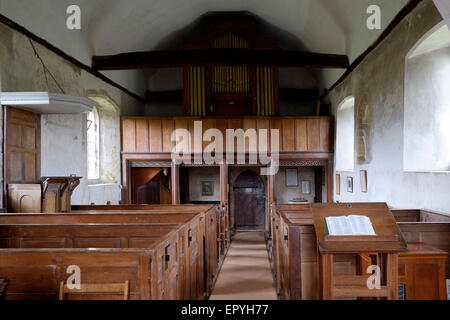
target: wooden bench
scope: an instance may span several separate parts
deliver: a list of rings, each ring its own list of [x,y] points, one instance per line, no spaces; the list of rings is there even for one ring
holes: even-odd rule
[[[146,223],[145,227],[159,230],[176,224],[163,225],[160,221],[187,222],[183,231],[178,233],[180,238],[179,252],[181,261],[179,278],[182,284],[185,280],[189,285],[181,286],[180,299],[203,299],[205,286],[210,294],[212,287],[212,283],[204,284],[204,268],[203,257],[205,253],[210,258],[207,264],[208,274],[217,274],[216,252],[212,250],[216,243],[214,226],[215,222],[214,218],[207,230],[205,223],[206,217],[215,217],[215,210],[209,210],[205,213],[190,214],[169,213],[165,214],[160,211],[154,212],[147,212],[139,211],[135,213],[127,211],[117,213],[112,211],[93,213],[43,214],[10,214],[0,216],[0,224],[12,223],[27,224],[28,226],[9,225],[0,227],[10,236],[20,236],[26,230],[27,237],[14,240],[3,238],[3,247],[12,246],[54,247],[73,246],[94,247],[145,247],[152,244],[159,239],[159,234],[152,232],[152,236],[146,236],[144,225],[135,222]],[[210,232],[212,241],[203,241],[206,231]],[[96,225],[75,225],[80,221],[84,223],[93,223]],[[117,222],[121,225],[104,225],[111,221]],[[44,226],[31,226],[37,223],[50,225]],[[158,222],[152,226],[146,225],[154,221]],[[118,237],[110,237],[115,232]],[[120,231],[124,227],[128,231]],[[44,238],[47,233],[50,237]],[[53,231],[57,229],[61,231]]]
[[[198,214],[193,213],[185,214],[170,213],[166,214],[161,214],[142,212],[127,211],[125,212],[111,212],[71,213],[39,214],[4,214],[0,215],[0,224],[47,224],[51,223],[62,224],[91,223],[177,223],[186,223]]]
[[[317,248],[312,216],[309,205],[282,205],[274,206],[272,221],[273,229],[272,233],[273,247],[273,268],[276,276],[277,290],[282,300],[318,299],[319,297],[317,274],[318,263]]]
[[[207,285],[206,290],[207,294],[211,293],[219,271],[225,257],[226,251],[229,246],[229,236],[230,238],[229,226],[224,226],[228,221],[226,211],[217,206],[205,205],[135,205],[132,204],[128,205],[76,205],[72,206],[72,213],[79,213],[126,213],[131,211],[134,213],[144,213],[169,214],[192,213],[201,212],[205,212],[205,250],[206,272]]]
[[[450,216],[443,213],[435,212],[427,210],[413,209],[395,209],[391,210],[397,222],[441,222],[450,221]]]
[[[152,259],[155,255],[155,251],[148,249],[47,249],[0,249],[0,272],[9,282],[6,298],[13,300],[36,299],[58,299],[60,281],[65,281],[69,275],[65,272],[70,265],[80,266],[82,283],[86,284],[93,283],[117,283],[129,281],[130,287],[130,299],[157,299],[162,297],[155,290],[157,283],[163,281],[166,274],[154,272],[157,267],[152,264]],[[172,289],[166,298],[177,298]]]
[[[182,205],[161,205],[157,204],[153,205],[140,205],[129,204],[125,205],[72,205],[72,211],[106,211],[117,210],[121,211],[132,210],[145,210],[168,211],[175,211],[179,213],[200,212],[206,211],[210,209],[213,205],[192,205],[188,204]]]

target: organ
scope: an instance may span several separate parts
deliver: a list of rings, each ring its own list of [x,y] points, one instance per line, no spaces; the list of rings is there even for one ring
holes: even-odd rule
[[[194,116],[242,116],[246,115],[265,116],[278,116],[278,67],[269,65],[263,66],[241,65],[227,65],[213,66],[190,66],[184,68],[184,109],[185,115]],[[258,49],[270,50],[279,48],[274,39],[264,38],[257,35],[257,22],[253,16],[228,15],[215,15],[206,18],[203,27],[203,36],[185,40],[184,49],[239,49],[243,50]]]

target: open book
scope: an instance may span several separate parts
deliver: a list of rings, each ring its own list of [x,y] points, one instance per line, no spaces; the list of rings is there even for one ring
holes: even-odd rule
[[[325,221],[329,235],[345,236],[346,235],[376,235],[370,220],[367,216],[353,215],[348,216],[326,217]]]

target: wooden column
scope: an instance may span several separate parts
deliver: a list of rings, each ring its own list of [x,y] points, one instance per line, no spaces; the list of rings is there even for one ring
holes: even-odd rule
[[[333,161],[331,158],[329,161],[328,159],[325,169],[325,177],[326,195],[327,199],[326,200],[327,203],[332,203],[333,201],[333,187],[334,183],[333,170]]]
[[[228,168],[227,164],[221,162],[220,167],[220,200],[222,205],[227,205],[228,203]]]
[[[228,198],[228,167],[226,163],[220,163],[220,192],[221,210],[224,210],[221,212],[220,227],[220,233],[219,237],[223,243],[223,250],[227,249],[230,242],[230,236],[231,238],[230,229],[229,209]]]
[[[322,300],[333,300],[333,293],[334,281],[333,277],[334,271],[333,260],[333,254],[320,254],[320,264],[321,272],[320,279],[322,290]]]
[[[179,169],[179,165],[174,161],[172,161],[171,166],[171,172],[172,200],[172,205],[176,205],[180,204],[180,188]]]
[[[273,219],[272,204],[276,203],[275,196],[275,175],[270,175],[269,174],[267,182],[268,180],[267,187],[268,185],[267,197],[268,211],[269,215],[268,220],[268,239],[272,239],[272,229]]]

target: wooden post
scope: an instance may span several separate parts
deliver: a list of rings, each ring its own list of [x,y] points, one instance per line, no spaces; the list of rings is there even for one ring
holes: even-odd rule
[[[328,203],[332,203],[333,201],[333,187],[334,183],[333,170],[333,161],[331,158],[329,161],[328,159],[325,169],[325,175],[326,195],[326,202]]]
[[[388,253],[387,255],[386,272],[388,295],[388,300],[397,300],[398,298],[398,254],[396,253]]]
[[[333,254],[321,254],[320,257],[321,278],[322,296],[322,300],[333,300],[333,290],[334,284],[333,275],[334,271],[333,264]]]
[[[172,191],[172,205],[176,205],[180,204],[180,189],[179,182],[180,184],[179,173],[179,165],[174,161],[172,161],[171,166],[171,181]]]
[[[220,200],[222,205],[226,205],[228,202],[228,192],[227,188],[228,184],[228,168],[227,164],[221,162],[220,167]]]

